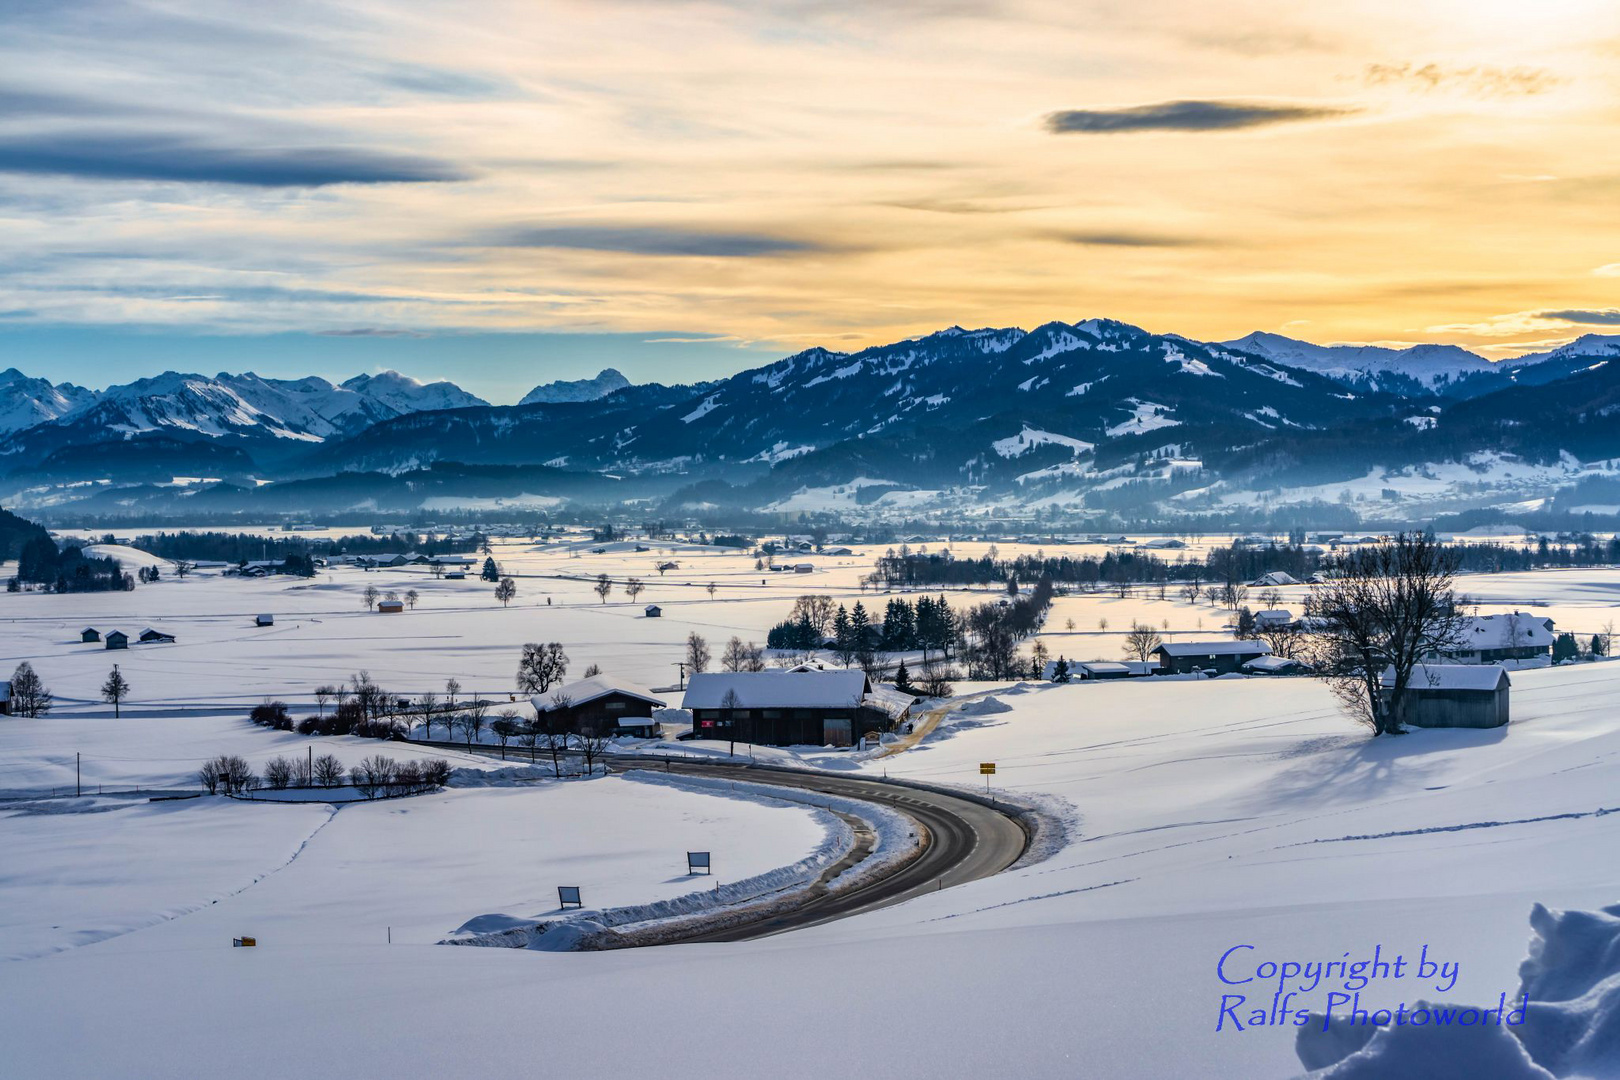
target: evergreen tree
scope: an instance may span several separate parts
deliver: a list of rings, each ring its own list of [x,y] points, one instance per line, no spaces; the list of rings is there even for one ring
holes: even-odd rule
[[[895,674],[894,686],[896,690],[916,696],[917,692],[916,688],[911,684],[909,672],[903,657]]]
[[[1605,655],[1605,642],[1602,634],[1595,634],[1592,639],[1591,644],[1591,654],[1596,657]]]
[[[1556,664],[1568,659],[1573,659],[1579,656],[1579,647],[1572,633],[1565,632],[1558,635],[1554,643],[1552,651],[1552,662]]]
[[[1070,670],[1066,659],[1060,656],[1054,668],[1053,681],[1059,683],[1066,683],[1070,681]]]
[[[485,559],[481,573],[481,579],[490,582],[498,582],[500,579],[499,571],[491,555]]]

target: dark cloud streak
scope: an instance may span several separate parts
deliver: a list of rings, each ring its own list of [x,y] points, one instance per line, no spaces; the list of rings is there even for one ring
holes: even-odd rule
[[[429,157],[339,146],[265,147],[227,145],[212,139],[181,135],[129,134],[107,131],[59,130],[47,133],[0,135],[0,172],[73,176],[86,179],[194,182],[270,187],[314,187],[337,184],[420,183],[465,179],[470,174],[452,164]]]
[[[1334,119],[1353,113],[1355,109],[1330,106],[1206,100],[1182,100],[1118,108],[1063,110],[1050,113],[1044,118],[1044,126],[1051,134],[1108,134],[1150,131],[1205,132],[1238,130],[1287,123]]]
[[[1538,317],[1582,324],[1601,325],[1620,325],[1620,309],[1568,309],[1536,312]]]

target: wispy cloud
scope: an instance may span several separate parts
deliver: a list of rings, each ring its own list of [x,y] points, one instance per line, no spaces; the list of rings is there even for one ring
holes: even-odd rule
[[[1047,114],[1044,120],[1046,130],[1054,134],[1105,134],[1150,131],[1206,132],[1238,130],[1290,123],[1336,119],[1359,111],[1351,107],[1322,105],[1211,100],[1181,100],[1117,108],[1061,110]]]
[[[734,258],[764,257],[825,250],[825,246],[817,242],[777,234],[710,230],[665,226],[582,224],[515,228],[488,235],[483,242],[491,246],[571,249],[655,256]]]
[[[1101,230],[1091,231],[1056,232],[1048,234],[1051,238],[1078,245],[1091,246],[1144,248],[1190,246],[1201,242],[1198,238],[1146,232]]]
[[[1547,69],[1528,67],[1499,67],[1487,65],[1451,66],[1436,63],[1418,64],[1407,62],[1398,64],[1373,63],[1364,68],[1364,83],[1369,86],[1396,86],[1420,92],[1451,90],[1471,96],[1484,98],[1539,95],[1555,88],[1564,80]]]

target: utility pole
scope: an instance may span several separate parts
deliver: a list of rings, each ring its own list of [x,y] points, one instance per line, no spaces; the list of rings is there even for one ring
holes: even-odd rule
[[[686,663],[683,661],[676,663],[679,670],[680,680],[680,684],[678,688],[684,690],[684,683],[686,672]]]
[[[76,797],[82,794],[82,790],[80,782],[80,753],[76,751],[75,756]]]

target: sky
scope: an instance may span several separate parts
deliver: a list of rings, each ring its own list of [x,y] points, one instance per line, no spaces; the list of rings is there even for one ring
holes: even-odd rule
[[[954,326],[1025,326],[1103,316],[1208,340],[1267,330],[1320,342],[1455,342],[1497,358],[1620,327],[1620,159],[1620,6],[1609,0],[1344,0],[1330,5],[1227,0],[883,0],[549,0],[545,3],[366,0],[348,4],[13,0],[0,6],[0,366],[97,387],[170,368],[339,377],[386,368],[458,382],[494,402],[514,401],[536,383],[617,367],[632,379],[683,382],[726,374],[811,345],[850,350]]]

